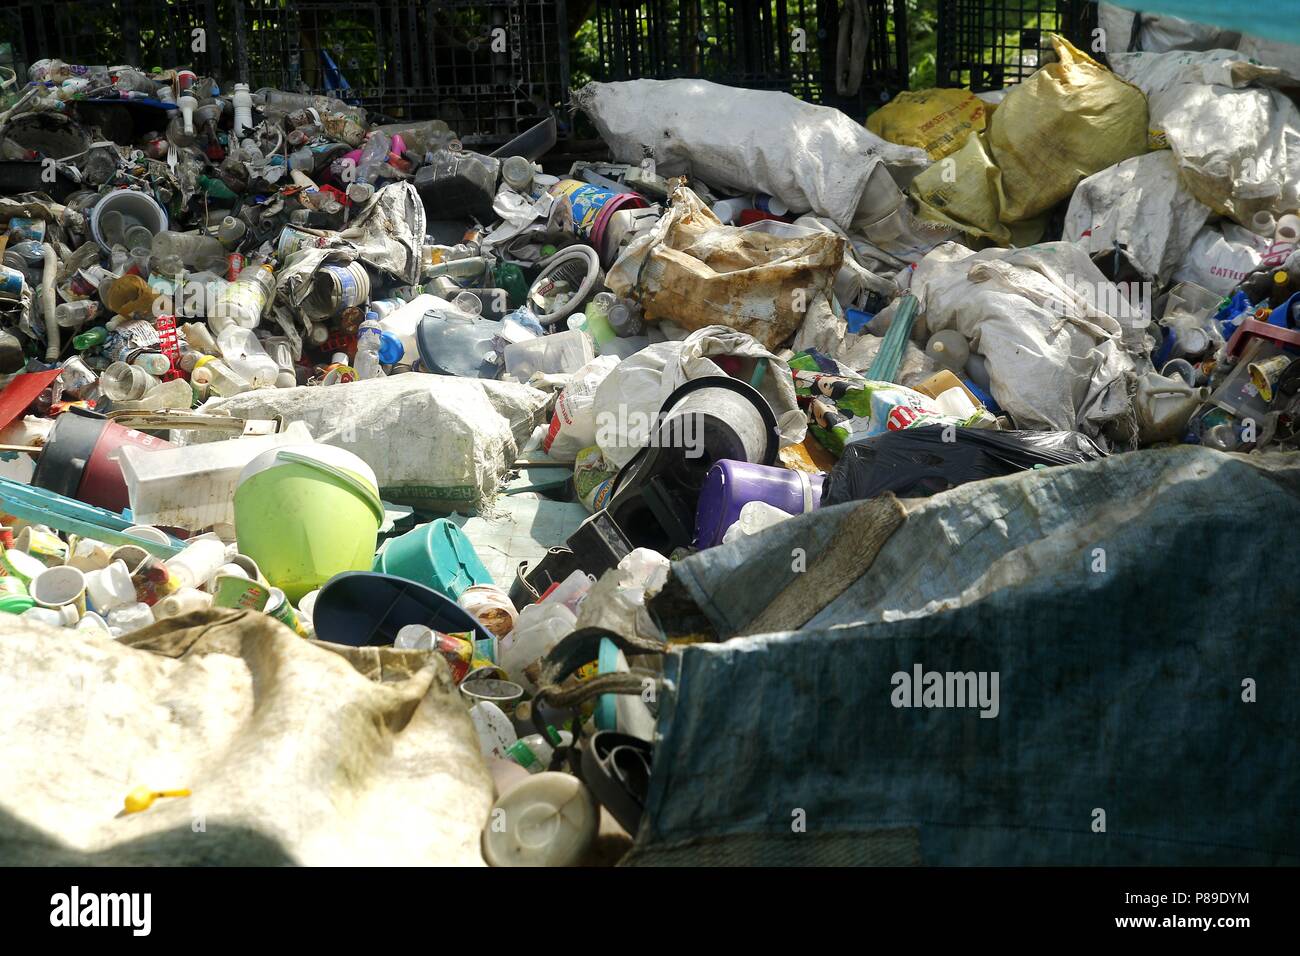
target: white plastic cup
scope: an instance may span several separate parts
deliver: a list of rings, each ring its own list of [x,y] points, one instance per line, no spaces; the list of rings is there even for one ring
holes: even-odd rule
[[[123,560],[115,560],[103,569],[85,574],[87,594],[90,605],[97,612],[104,613],[121,606],[136,603],[136,592],[129,569]]]
[[[61,609],[68,607],[72,608],[75,615],[72,624],[86,612],[86,576],[82,571],[72,566],[62,565],[46,569],[32,579],[28,592],[38,605],[64,613]]]

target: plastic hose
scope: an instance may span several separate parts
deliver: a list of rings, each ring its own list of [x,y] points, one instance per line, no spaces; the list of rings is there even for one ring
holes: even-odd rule
[[[44,263],[42,278],[43,316],[46,329],[47,341],[46,362],[57,363],[61,350],[61,345],[59,327],[55,316],[57,301],[55,285],[58,265],[58,259],[55,248],[47,242],[42,244]]]

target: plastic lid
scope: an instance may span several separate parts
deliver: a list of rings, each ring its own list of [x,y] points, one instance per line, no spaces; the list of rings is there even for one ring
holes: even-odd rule
[[[405,352],[405,347],[401,339],[393,333],[384,330],[380,334],[381,341],[378,358],[382,365],[392,365],[400,362]],[[370,313],[373,317],[376,313]]]

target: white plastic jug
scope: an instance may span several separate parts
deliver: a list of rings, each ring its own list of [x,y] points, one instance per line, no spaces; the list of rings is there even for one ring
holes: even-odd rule
[[[421,294],[399,308],[382,317],[379,323],[382,330],[393,334],[402,342],[404,350],[400,364],[411,365],[419,358],[417,335],[419,325],[426,312],[434,308],[446,308],[451,305],[445,300],[432,294]]]
[[[549,601],[539,604],[529,605],[520,612],[518,623],[512,632],[500,641],[500,661],[512,680],[522,685],[531,693],[536,693],[537,687],[524,675],[524,668],[546,653],[575,628],[577,619],[575,614],[562,603]]]

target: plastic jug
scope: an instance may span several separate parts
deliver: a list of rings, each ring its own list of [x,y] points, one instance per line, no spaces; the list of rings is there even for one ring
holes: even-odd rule
[[[1190,418],[1200,404],[1209,399],[1209,388],[1196,388],[1189,385],[1181,377],[1165,377],[1153,371],[1139,378],[1134,404],[1137,413],[1140,439],[1143,445],[1166,441],[1174,441],[1181,438]]]
[[[500,641],[500,662],[512,679],[526,688],[532,694],[538,689],[525,675],[524,668],[546,653],[575,628],[577,619],[574,613],[562,603],[557,601],[547,601],[539,604],[529,605],[519,612],[519,620],[513,631]]]

